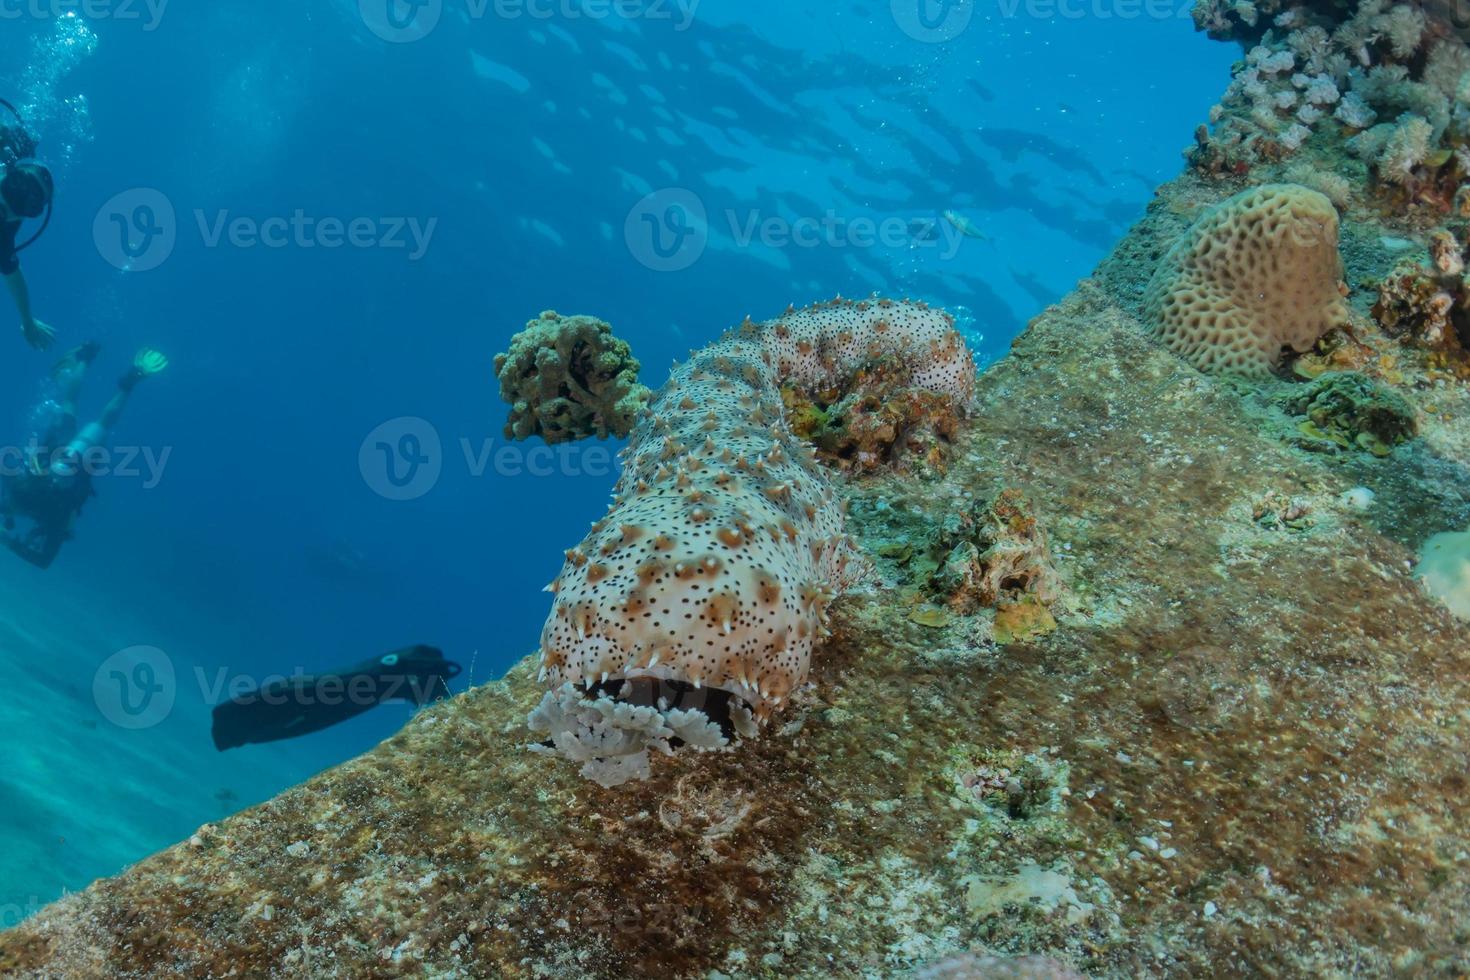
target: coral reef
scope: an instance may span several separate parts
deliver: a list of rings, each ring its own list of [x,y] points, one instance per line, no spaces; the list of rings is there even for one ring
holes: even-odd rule
[[[1197,0],[1193,13],[1197,26],[1215,38],[1239,40],[1247,52],[1220,104],[1210,112],[1210,126],[1201,126],[1188,156],[1199,173],[1236,176],[1295,155],[1312,139],[1345,146],[1373,169],[1382,183],[1406,189],[1410,196],[1441,200],[1470,169],[1463,150],[1470,133],[1470,54],[1458,33],[1452,7],[1370,0],[1341,5],[1274,0]]]
[[[524,440],[540,434],[549,445],[586,438],[626,437],[651,393],[637,381],[640,368],[627,343],[614,336],[609,324],[589,316],[563,317],[549,310],[527,324],[526,330],[513,336],[509,350],[494,358],[502,399],[512,407],[505,432],[507,438]]]
[[[827,475],[787,422],[780,391],[785,383],[841,402],[846,385],[861,388],[871,376],[902,375],[903,383],[947,401],[950,414],[963,412],[973,390],[974,362],[948,314],[916,304],[875,301],[827,303],[759,325],[748,322],[677,367],[634,430],[612,507],[568,557],[551,589],[557,596],[542,636],[542,675],[551,689],[533,725],[598,780],[647,775],[647,758],[633,743],[641,736],[664,748],[674,713],[700,711],[733,734],[749,734],[807,681],[812,646],[827,630],[827,606],[855,579],[842,508]],[[578,712],[567,707],[580,686],[594,706]],[[595,761],[606,747],[607,757],[625,760],[615,768]]]
[[[1204,372],[1266,377],[1280,364],[1284,347],[1300,353],[1311,349],[1326,332],[1349,325],[1338,245],[1338,216],[1330,201],[1321,194],[1296,185],[1265,185],[1242,192],[1208,211],[1166,255],[1155,274],[1144,300],[1146,317],[1163,342]]]
[[[1332,447],[1362,450],[1383,458],[1390,455],[1393,447],[1414,437],[1417,429],[1413,408],[1404,398],[1383,384],[1358,372],[1332,372],[1323,375],[1300,392],[1294,392],[1284,400],[1285,407],[1295,415],[1306,417],[1299,427],[1305,448]]]
[[[1171,278],[1195,262],[1175,244],[1201,207],[1218,203],[1234,185],[1191,173],[1170,184],[1095,276],[1037,318],[976,387],[942,315],[916,307],[828,306],[739,330],[680,370],[639,422],[615,510],[569,558],[544,647],[494,682],[425,709],[386,744],[0,931],[0,974],[17,977],[382,976],[712,980],[923,977],[1458,976],[1469,974],[1470,834],[1466,577],[1470,513],[1470,385],[1441,367],[1458,326],[1462,252],[1454,238],[1433,237],[1432,266],[1380,294],[1378,316],[1390,333],[1299,358],[1296,377],[1220,384],[1147,336],[1161,327],[1147,277],[1172,245]],[[1455,71],[1437,9],[1263,1],[1201,6],[1206,27],[1268,48],[1253,66],[1280,76],[1278,30],[1327,37],[1327,58],[1348,51],[1347,92],[1387,119],[1435,113],[1373,91],[1374,67],[1402,67],[1410,84]],[[854,378],[886,377],[899,342],[880,338],[879,324],[912,328],[904,386],[969,404],[935,474],[882,464],[858,480],[830,479],[801,442],[821,426],[799,414],[843,404]],[[1350,282],[1378,282],[1439,218],[1388,194],[1386,215],[1361,206],[1368,170],[1359,160],[1340,229]],[[809,590],[793,611],[742,556],[753,541],[797,587],[845,557],[842,582],[866,559],[878,572],[837,599]],[[1317,307],[1275,351],[1253,348],[1252,369],[1343,313],[1325,283],[1338,277],[1324,249],[1302,288]],[[660,640],[654,615],[699,640],[629,676],[624,637]],[[773,650],[751,627],[821,630],[832,634],[818,651]],[[785,694],[782,718],[733,752],[717,750],[775,697]],[[523,750],[530,727],[582,772]],[[1265,316],[1271,304],[1222,290],[1221,300]],[[995,621],[965,612],[997,592]],[[812,513],[789,507],[799,494],[834,505]],[[1301,155],[1334,135],[1319,118]],[[1326,440],[1281,437],[1307,421]],[[1263,257],[1250,282],[1280,285]],[[646,563],[659,592],[634,594]]]
[[[1411,260],[1402,260],[1380,284],[1378,297],[1372,311],[1375,319],[1389,334],[1402,336],[1420,346],[1442,354],[1442,364],[1465,367],[1470,346],[1470,286],[1466,277],[1467,250],[1450,231],[1441,229],[1430,236],[1430,265]]]

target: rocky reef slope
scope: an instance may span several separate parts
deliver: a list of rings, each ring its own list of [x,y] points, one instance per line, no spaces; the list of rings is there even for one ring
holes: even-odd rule
[[[1197,214],[1247,185],[1190,176],[1170,185],[1098,274],[1033,323],[1008,357],[985,372],[943,469],[851,478],[849,529],[876,568],[870,586],[833,604],[830,640],[813,656],[811,679],[761,737],[729,752],[656,757],[650,779],[605,791],[560,762],[527,752],[526,716],[543,696],[532,657],[498,682],[429,709],[382,747],[58,903],[0,937],[0,973],[28,977],[241,976],[751,977],[1060,975],[1064,969],[1099,976],[1463,973],[1470,969],[1470,785],[1470,627],[1424,593],[1411,568],[1427,537],[1470,524],[1470,388],[1440,361],[1375,331],[1367,311],[1405,233],[1361,213],[1343,216],[1343,249],[1358,339],[1306,356],[1291,380],[1237,381],[1206,377],[1151,338],[1139,315],[1151,271]],[[1049,542],[1048,587],[998,610],[957,593],[951,563],[990,523]],[[1313,375],[1353,367],[1352,385]]]

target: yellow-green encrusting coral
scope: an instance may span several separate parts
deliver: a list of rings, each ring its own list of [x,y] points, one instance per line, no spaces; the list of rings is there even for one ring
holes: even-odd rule
[[[527,324],[527,329],[513,337],[509,350],[495,357],[495,372],[500,382],[501,396],[512,408],[505,432],[507,438],[522,440],[539,435],[550,445],[590,437],[626,437],[649,397],[649,390],[637,382],[640,366],[627,343],[614,335],[608,323],[589,316],[562,316],[549,310]]]
[[[1299,425],[1299,432],[1313,442],[1326,442],[1345,449],[1356,448],[1384,458],[1390,454],[1393,447],[1412,439],[1417,429],[1413,409],[1403,397],[1385,385],[1359,372],[1332,372],[1322,376],[1303,390],[1290,396],[1285,405],[1293,414],[1306,417]]]

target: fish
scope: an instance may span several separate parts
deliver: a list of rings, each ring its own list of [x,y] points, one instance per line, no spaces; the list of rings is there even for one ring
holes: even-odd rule
[[[992,91],[970,77],[965,79],[970,88],[983,100],[987,102],[995,101],[995,96]]]
[[[213,710],[212,738],[218,752],[251,744],[259,744],[290,739],[318,732],[350,719],[384,703],[406,700],[420,707],[449,696],[448,681],[462,673],[461,665],[446,659],[439,649],[418,644],[340,670],[278,679],[217,705]]]
[[[981,240],[989,240],[987,236],[967,217],[953,210],[946,210],[942,212],[944,219],[966,237]]]

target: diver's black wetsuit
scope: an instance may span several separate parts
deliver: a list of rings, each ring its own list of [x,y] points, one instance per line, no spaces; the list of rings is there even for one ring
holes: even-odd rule
[[[20,265],[16,245],[16,240],[22,224],[19,220],[7,220],[0,223],[0,276],[9,276],[18,271]]]
[[[72,525],[93,492],[90,474],[80,470],[73,475],[61,476],[48,472],[38,475],[29,471],[5,477],[0,490],[0,541],[21,558],[42,569],[49,568],[72,533]],[[31,523],[24,531],[17,524],[18,517]]]

